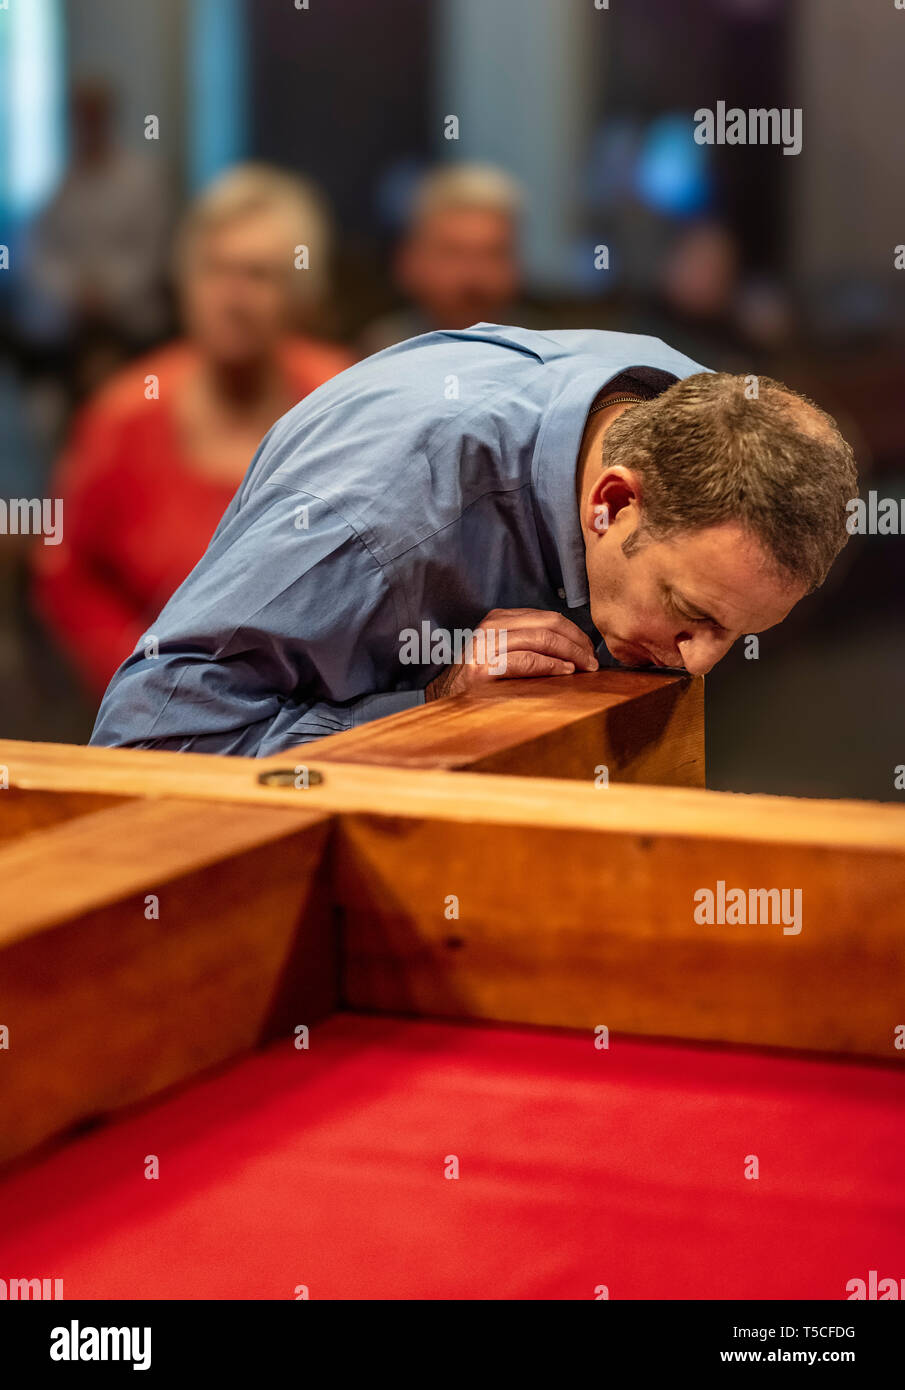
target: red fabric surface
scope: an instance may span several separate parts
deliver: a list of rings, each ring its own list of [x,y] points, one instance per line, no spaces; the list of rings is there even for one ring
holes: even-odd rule
[[[79,1139],[8,1179],[0,1190],[0,1277],[63,1277],[66,1298],[291,1298],[303,1283],[313,1298],[593,1299],[598,1284],[613,1298],[845,1298],[848,1279],[905,1275],[905,1199],[902,1182],[905,1079],[884,1067],[618,1038],[599,1052],[588,1037],[537,1030],[499,1029],[338,1015],[313,1031],[308,1052],[283,1044]],[[159,1180],[143,1177],[148,1154],[160,1158]],[[446,1156],[459,1158],[459,1180],[444,1178]],[[759,1157],[760,1179],[744,1179],[749,1154]]]

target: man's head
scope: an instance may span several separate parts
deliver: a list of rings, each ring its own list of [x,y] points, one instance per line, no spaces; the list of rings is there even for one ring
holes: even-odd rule
[[[811,402],[771,379],[702,373],[678,382],[652,401],[627,407],[608,425],[591,439],[579,487],[593,620],[615,659],[630,665],[661,664],[703,674],[716,664],[739,636],[760,632],[781,622],[800,598],[819,587],[848,537],[846,502],[858,493],[853,453],[830,417]]]
[[[517,222],[521,199],[514,181],[501,171],[485,165],[458,165],[429,174],[419,187],[414,203],[411,225],[397,255],[396,278],[404,293],[419,307],[432,326],[459,330],[480,321],[504,321],[518,291],[520,274],[517,244]]]

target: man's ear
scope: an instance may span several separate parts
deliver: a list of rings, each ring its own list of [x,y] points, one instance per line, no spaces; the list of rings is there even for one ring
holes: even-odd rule
[[[609,505],[605,502],[599,502],[594,504],[590,509],[591,514],[590,523],[590,527],[600,535],[608,529],[610,521],[610,516]]]
[[[596,479],[588,495],[585,522],[588,529],[602,535],[624,508],[633,504],[640,506],[642,491],[640,476],[632,470],[620,466],[604,469]]]

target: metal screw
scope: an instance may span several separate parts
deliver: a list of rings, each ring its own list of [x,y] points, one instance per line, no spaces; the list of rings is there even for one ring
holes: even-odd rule
[[[266,771],[259,774],[257,779],[259,784],[270,787],[281,787],[290,786],[300,790],[307,789],[303,779],[300,783],[301,769],[291,768],[280,768]],[[319,771],[312,769],[307,769],[307,787],[321,784],[324,780],[323,776]]]

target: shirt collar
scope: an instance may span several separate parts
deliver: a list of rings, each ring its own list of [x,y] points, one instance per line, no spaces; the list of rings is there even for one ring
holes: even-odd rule
[[[563,587],[568,608],[588,605],[590,601],[584,542],[576,496],[576,472],[578,456],[590,406],[604,385],[626,368],[622,367],[606,376],[599,365],[568,377],[546,411],[537,439],[532,464],[532,485],[538,517],[538,528],[546,559],[555,580],[554,587]]]
[[[547,410],[538,437],[532,464],[532,481],[539,512],[539,531],[547,560],[558,581],[553,587],[564,588],[568,608],[588,606],[590,602],[585,545],[576,498],[576,473],[578,456],[589,410],[596,396],[616,378],[633,374],[659,392],[678,379],[673,371],[636,364],[622,365],[603,377],[599,365],[587,368],[567,379]]]

